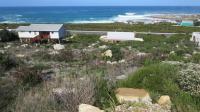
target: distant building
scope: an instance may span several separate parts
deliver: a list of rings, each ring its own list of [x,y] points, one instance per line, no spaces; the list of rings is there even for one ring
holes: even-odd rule
[[[65,30],[63,26],[63,24],[32,24],[28,26],[19,26],[16,30],[18,33],[19,37],[23,42],[23,40],[28,41],[34,41],[44,39],[55,40],[59,40],[65,36]]]
[[[194,21],[190,20],[185,21],[185,20],[181,22],[180,25],[181,26],[194,26]]]
[[[199,46],[200,46],[200,32],[194,32],[193,31],[192,36],[190,40],[194,42]]]
[[[106,41],[143,41],[143,39],[141,38],[137,38],[135,37],[135,33],[131,32],[107,32],[107,35],[101,36],[100,39]]]

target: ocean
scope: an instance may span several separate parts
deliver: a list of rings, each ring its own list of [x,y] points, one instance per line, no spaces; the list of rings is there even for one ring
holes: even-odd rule
[[[104,6],[100,7],[100,6],[95,7],[95,6],[90,7],[82,6],[71,7],[65,6],[67,7],[0,7],[0,23],[107,23],[120,22],[137,19],[149,19],[149,16],[159,14],[200,14],[200,7],[194,6],[189,6],[185,7],[181,6],[176,7],[174,6],[118,6]]]

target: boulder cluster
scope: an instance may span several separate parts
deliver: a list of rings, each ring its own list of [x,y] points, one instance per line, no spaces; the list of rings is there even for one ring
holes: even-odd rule
[[[169,96],[167,95],[161,96],[157,102],[158,103],[153,104],[150,95],[147,91],[143,89],[125,88],[119,88],[115,91],[116,93],[116,97],[119,103],[119,105],[114,108],[113,112],[171,112],[171,106],[172,104]],[[85,104],[81,104],[80,106],[79,104],[79,112],[104,112],[104,110],[102,110],[97,107],[96,107],[89,105]]]

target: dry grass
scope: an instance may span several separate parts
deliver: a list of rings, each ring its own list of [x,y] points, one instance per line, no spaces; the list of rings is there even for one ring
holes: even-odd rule
[[[38,112],[59,111],[72,112],[76,112],[78,108],[78,105],[82,103],[90,104],[94,104],[95,98],[94,100],[95,90],[95,82],[93,78],[89,77],[90,78],[61,78],[56,80],[52,82],[47,82],[42,85],[44,86],[36,87],[27,92],[21,91],[15,103],[14,108],[15,112]]]

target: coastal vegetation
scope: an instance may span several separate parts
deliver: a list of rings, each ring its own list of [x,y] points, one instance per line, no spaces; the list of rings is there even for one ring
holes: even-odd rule
[[[34,43],[30,44],[21,43],[17,41],[11,42],[0,42],[0,111],[5,112],[33,112],[62,111],[76,112],[79,104],[84,103],[97,106],[107,111],[113,111],[119,103],[115,97],[115,92],[116,88],[121,87],[142,88],[147,90],[155,103],[161,95],[170,95],[172,102],[171,112],[198,112],[200,109],[199,77],[200,57],[200,51],[197,45],[190,41],[190,33],[194,31],[199,31],[199,29],[194,27],[182,27],[172,26],[172,24],[165,24],[145,25],[141,24],[135,25],[128,25],[118,23],[114,24],[70,24],[65,26],[69,29],[86,30],[140,31],[165,32],[181,32],[187,34],[177,34],[170,36],[146,34],[137,34],[136,37],[143,38],[143,42],[130,41],[113,43],[105,42],[99,40],[99,35],[73,34],[66,37],[62,44],[66,47],[61,50],[55,50],[53,47],[53,43],[41,44]],[[1,27],[15,27],[18,25],[1,25]],[[145,104],[139,104],[141,108]],[[137,106],[138,104],[132,104],[132,106]],[[9,35],[3,36],[8,37]]]
[[[140,32],[156,32],[179,33],[189,33],[196,32],[200,31],[199,27],[192,27],[176,26],[175,24],[167,23],[149,24],[142,24],[144,23],[137,24],[133,24],[115,23],[92,23],[88,24],[66,24],[64,25],[67,30],[75,30],[92,31],[123,31]],[[8,28],[12,29],[16,28],[21,25],[30,25],[28,24],[0,24],[0,29]]]
[[[7,31],[9,30],[3,29],[5,30],[1,30],[0,33],[0,41],[2,42],[6,42],[18,40],[19,38],[17,34],[13,32]]]

